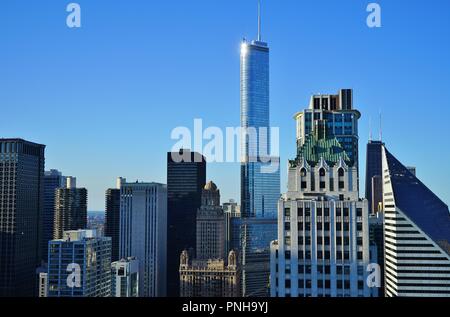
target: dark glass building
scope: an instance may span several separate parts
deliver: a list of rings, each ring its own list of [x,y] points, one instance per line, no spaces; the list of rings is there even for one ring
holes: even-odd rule
[[[46,146],[19,139],[0,139],[0,297],[9,296],[33,296],[35,288],[35,271],[41,257],[39,245],[40,238],[40,217],[43,207],[44,150]]]
[[[106,209],[105,218],[105,237],[111,237],[112,241],[112,261],[119,261],[119,252],[120,230],[120,189],[109,189],[106,191],[105,204]]]
[[[205,159],[201,154],[187,150],[180,150],[180,152],[169,152],[167,158],[167,190],[168,199],[167,204],[168,208],[167,229],[167,292],[168,296],[176,297],[179,296],[179,273],[180,255],[183,250],[187,250],[195,248],[196,244],[196,217],[198,208],[201,206],[201,200],[202,190],[206,183],[206,163]]]
[[[49,171],[45,171],[43,182],[44,186],[43,210],[42,219],[42,228],[41,251],[41,261],[47,262],[48,246],[48,242],[53,239],[54,227],[55,203],[55,197],[57,188],[65,187],[65,179],[61,172],[57,170],[53,169]]]
[[[56,190],[55,203],[54,239],[63,239],[64,231],[86,229],[87,227],[87,190],[84,188],[76,188],[76,180],[72,177],[67,177],[67,184],[66,188],[59,188]]]
[[[372,213],[376,212],[378,210],[373,210],[373,206],[379,205],[375,202],[374,203],[374,198],[379,199],[382,197],[382,182],[379,182],[378,179],[373,180],[374,177],[382,177],[382,150],[383,142],[379,141],[370,141],[367,145],[366,158],[366,163],[365,196],[369,203],[369,212]]]

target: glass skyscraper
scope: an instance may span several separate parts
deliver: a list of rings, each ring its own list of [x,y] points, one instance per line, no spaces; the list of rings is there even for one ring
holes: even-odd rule
[[[269,98],[269,48],[266,42],[261,41],[260,16],[259,14],[258,40],[250,42],[243,40],[241,47],[240,66],[241,120],[241,127],[243,131],[241,138],[241,218],[232,218],[232,247],[240,250],[239,254],[242,267],[242,296],[267,296],[270,270],[269,264],[270,258],[270,241],[276,239],[276,228],[277,204],[280,197],[279,157],[271,157]],[[264,170],[271,162],[277,164],[274,170]]]
[[[180,293],[180,276],[179,272],[180,262],[180,255],[183,250],[187,250],[195,248],[196,244],[196,217],[198,208],[201,206],[201,200],[202,190],[206,183],[206,160],[201,154],[185,149],[178,152],[169,152],[167,155],[167,295],[170,297],[178,297]]]
[[[34,292],[35,271],[40,259],[40,250],[39,246],[41,222],[40,218],[43,206],[44,151],[46,146],[19,139],[0,139],[0,297],[9,296],[32,296]]]
[[[271,173],[265,173],[264,166],[268,165],[267,161],[271,159],[278,163],[278,158],[270,157],[271,146],[270,141],[269,87],[269,48],[266,43],[259,41],[248,42],[244,40],[241,46],[241,78],[240,82],[241,88],[241,126],[243,130],[241,146],[242,161],[241,170],[241,212],[244,217],[276,218],[277,202],[280,195],[280,182],[279,169]]]
[[[378,210],[373,207],[377,206],[379,202],[382,202],[382,181],[377,181],[376,176],[381,178],[382,174],[382,153],[383,141],[372,141],[371,139],[367,145],[366,158],[366,164],[365,195],[369,202],[369,211],[374,213]]]

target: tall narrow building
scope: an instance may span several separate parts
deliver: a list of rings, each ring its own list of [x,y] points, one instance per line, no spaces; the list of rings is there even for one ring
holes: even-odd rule
[[[63,233],[64,238],[52,240],[49,243],[48,272],[47,277],[47,289],[48,297],[110,297],[111,293],[111,239],[108,237],[98,237],[95,231],[91,230],[70,230]]]
[[[61,172],[55,169],[49,171],[45,171],[43,183],[44,183],[44,199],[43,203],[42,226],[42,237],[41,242],[42,257],[42,261],[47,262],[48,248],[48,242],[53,239],[54,229],[55,208],[56,196],[56,191],[58,188],[62,188],[66,186],[66,179]]]
[[[204,186],[202,197],[202,203],[197,213],[196,228],[196,258],[200,260],[215,259],[225,259],[227,255],[225,248],[226,244],[225,233],[225,229],[226,221],[224,211],[220,204],[220,192],[216,185],[211,181]]]
[[[196,219],[197,211],[201,204],[201,200],[202,190],[206,183],[206,160],[201,154],[187,150],[181,150],[178,152],[169,152],[167,156],[167,206],[168,210],[167,229],[167,286],[168,296],[175,297],[179,296],[179,267],[180,255],[183,250],[194,249],[196,246]]]
[[[382,174],[382,149],[383,145],[384,145],[382,141],[371,141],[367,144],[366,158],[365,195],[369,202],[369,209],[370,213],[376,213],[378,210],[379,203],[382,202],[383,188],[381,178]]]
[[[112,241],[112,261],[119,261],[119,251],[120,229],[120,187],[126,180],[122,178],[118,178],[116,184],[116,188],[111,188],[106,190],[105,199],[105,236],[111,237]]]
[[[269,279],[269,247],[270,241],[276,238],[277,201],[280,197],[280,179],[279,158],[271,156],[271,148],[269,78],[269,48],[267,43],[262,41],[260,7],[258,2],[258,33],[257,40],[249,42],[245,40],[241,43],[240,66],[240,116],[242,132],[241,141],[241,218],[233,219],[232,230],[234,234],[232,247],[239,251],[239,261],[242,265],[242,296],[267,296]],[[276,168],[268,169],[269,165]]]
[[[56,189],[55,202],[54,232],[53,237],[55,239],[64,239],[63,235],[64,231],[84,229],[87,229],[87,190],[84,188],[76,188],[76,177],[66,177],[66,187]]]
[[[352,109],[350,101],[344,107],[336,96],[317,97],[313,96],[310,108],[296,115],[298,134],[302,137],[297,139],[297,157],[289,162],[288,173],[288,191],[278,203],[278,240],[271,243],[271,297],[348,297],[377,296],[377,290],[369,288],[366,282],[368,276],[367,267],[375,257],[371,258],[369,240],[368,202],[359,198],[358,184],[357,145],[349,140],[347,147],[338,140],[336,129],[344,126],[346,113],[350,111],[348,131],[339,131],[353,134],[357,129],[357,120],[360,116],[358,111]],[[335,122],[335,116],[335,115],[342,111],[342,121]],[[313,121],[303,119],[309,115]],[[312,129],[305,127],[308,121]],[[351,96],[341,91],[341,95]],[[357,144],[357,133],[354,137]]]
[[[41,227],[40,218],[43,207],[44,150],[46,146],[19,139],[0,139],[0,297],[11,296],[33,296],[35,289],[35,271],[41,257],[39,253],[41,236],[39,231]]]
[[[385,213],[384,217],[385,263],[385,292],[387,297],[450,297],[450,216],[448,206],[441,200],[406,167],[383,146],[382,151],[382,159],[384,203]]]
[[[214,183],[210,180],[205,186],[202,192],[201,206],[197,213],[197,240],[195,252],[196,257],[186,249],[181,253],[179,270],[180,278],[180,296],[185,297],[237,297],[240,293],[240,272],[235,251],[231,250],[226,250],[226,225],[227,219],[223,210],[220,204],[220,191]]]
[[[138,291],[139,297],[166,297],[166,262],[167,240],[167,189],[166,185],[157,183],[137,183],[122,183],[120,190],[121,195],[120,202],[120,258],[136,257],[139,262],[139,280]]]

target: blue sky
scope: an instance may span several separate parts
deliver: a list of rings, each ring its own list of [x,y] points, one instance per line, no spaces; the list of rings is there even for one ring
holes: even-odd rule
[[[205,126],[232,127],[239,125],[239,43],[242,38],[256,38],[256,0],[126,0],[78,0],[82,10],[82,29],[69,29],[66,25],[66,5],[72,1],[54,0],[3,0],[0,13],[0,137],[20,137],[47,145],[46,168],[58,168],[66,175],[76,176],[79,185],[88,187],[90,210],[104,209],[104,190],[114,185],[117,176],[148,181],[166,182],[165,154],[175,142],[169,138],[172,129],[178,126],[192,127],[194,118],[202,118]],[[354,88],[355,105],[363,114],[360,124],[361,188],[364,183],[365,145],[369,136],[369,118],[373,117],[374,135],[378,134],[378,113],[382,111],[384,140],[391,152],[405,164],[417,166],[419,178],[446,202],[450,204],[450,170],[447,166],[450,158],[450,143],[447,130],[450,113],[450,2],[446,0],[379,0],[382,10],[382,28],[372,30],[366,26],[366,5],[372,1],[358,0],[263,1],[263,38],[271,46],[271,125],[279,126],[281,135],[282,191],[286,188],[286,162],[295,155],[295,125],[291,115],[307,106],[311,93],[336,93],[339,88]],[[217,163],[208,165],[208,178],[214,180],[221,190],[223,200],[239,197],[239,167],[235,164]]]

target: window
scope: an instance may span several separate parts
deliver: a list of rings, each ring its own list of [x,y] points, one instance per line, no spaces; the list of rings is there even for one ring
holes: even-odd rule
[[[307,172],[305,168],[302,168],[300,172],[301,177],[306,177]]]
[[[285,288],[290,288],[291,286],[291,280],[290,279],[286,279],[285,282]]]
[[[290,217],[290,208],[285,208],[285,215],[286,217]]]
[[[326,173],[324,168],[320,168],[319,173],[320,177],[324,177]]]
[[[362,217],[362,208],[357,208],[357,217]]]
[[[338,171],[338,176],[340,177],[344,177],[344,173],[345,173],[343,168],[340,168]]]

